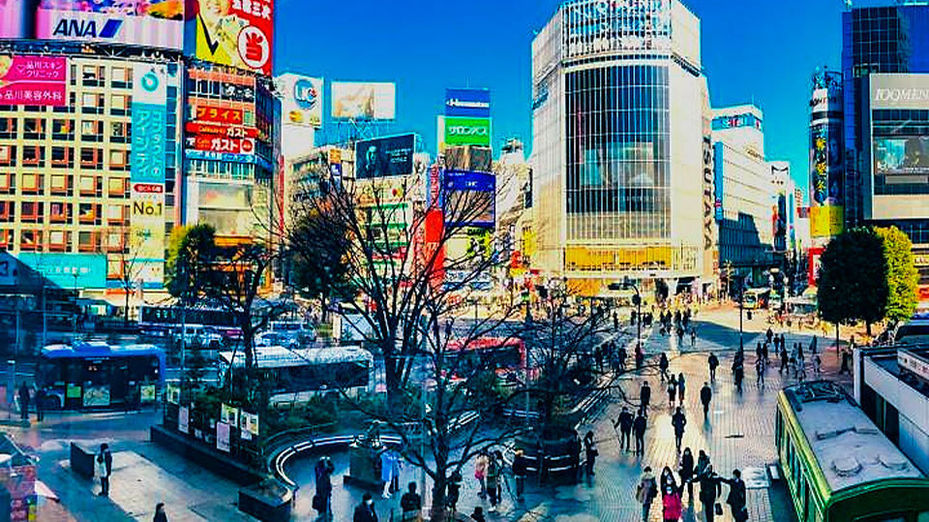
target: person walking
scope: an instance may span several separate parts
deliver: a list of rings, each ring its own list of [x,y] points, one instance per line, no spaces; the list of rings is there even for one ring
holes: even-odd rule
[[[719,360],[715,353],[710,353],[708,360],[709,373],[711,382],[715,382],[715,374],[716,370],[719,365]]]
[[[641,370],[644,364],[644,352],[641,345],[641,342],[637,342],[634,355],[636,368],[637,370]]]
[[[618,429],[621,435],[620,444],[620,451],[629,451],[631,434],[634,418],[632,414],[625,405],[623,406],[620,415],[614,423],[614,429]]]
[[[647,421],[644,411],[640,410],[633,423],[633,431],[635,438],[635,447],[636,445],[635,454],[637,456],[644,456],[644,437],[647,425]]]
[[[525,482],[528,472],[528,462],[522,449],[518,449],[515,453],[512,465],[512,469],[515,480],[516,488],[516,497],[519,502],[523,501],[523,495],[525,486]]]
[[[313,508],[319,513],[319,517],[323,520],[328,520],[332,519],[331,502],[332,489],[331,480],[331,475],[334,471],[334,466],[328,456],[323,456],[316,464],[314,470],[315,478],[316,494],[312,500]]]
[[[669,409],[674,407],[677,389],[677,385],[676,376],[671,375],[667,385],[667,389],[669,404]]]
[[[820,378],[822,374],[822,368],[821,364],[822,364],[821,358],[819,354],[817,354],[812,356],[813,360],[813,370],[815,378]]]
[[[669,362],[668,358],[666,354],[662,352],[659,357],[659,361],[660,377],[662,383],[669,379],[668,368],[669,370]]]
[[[665,466],[662,471],[660,476],[659,483],[659,488],[663,496],[666,494],[666,489],[669,488],[676,490],[678,486],[673,472],[669,466]]]
[[[677,379],[677,385],[678,391],[677,391],[679,403],[682,407],[684,403],[686,387],[685,378],[683,372],[679,372]]]
[[[717,500],[721,493],[720,477],[713,471],[712,465],[708,464],[705,472],[699,475],[699,483],[700,489],[699,498],[706,522],[714,522],[716,512]],[[721,515],[721,506],[719,512]]]
[[[710,470],[710,460],[708,455],[701,449],[698,453],[697,464],[696,462],[695,473],[697,480]]]
[[[24,422],[29,422],[30,392],[26,382],[22,382],[18,392],[18,396],[20,409],[21,419]]]
[[[583,441],[585,449],[585,456],[586,472],[588,477],[592,477],[594,474],[594,468],[595,460],[599,453],[595,446],[594,435],[593,431],[588,431],[585,435]]]
[[[478,495],[481,499],[485,498],[487,493],[485,480],[489,457],[486,452],[481,452],[475,460],[474,471],[474,476],[479,484],[479,490]]]
[[[783,375],[784,371],[788,371],[788,377],[789,373],[788,367],[789,359],[788,353],[785,346],[782,344],[779,352],[780,362],[779,374]]]
[[[648,381],[645,381],[642,386],[640,390],[640,408],[647,412],[650,400],[651,393],[651,389],[649,385]]]
[[[616,351],[616,356],[618,363],[620,373],[624,373],[626,369],[626,365],[627,353],[626,349],[623,347],[619,347]]]
[[[708,418],[708,412],[713,393],[712,390],[706,381],[700,391],[700,400],[703,406],[704,418],[706,421]]]
[[[408,485],[408,491],[402,495],[400,502],[402,513],[402,522],[413,522],[421,520],[422,498],[417,492],[417,483],[412,481]]]
[[[683,488],[686,483],[689,503],[693,501],[693,484],[695,468],[695,461],[691,449],[687,446],[682,454],[678,473],[682,482],[681,487]]]
[[[739,394],[743,393],[742,392],[742,385],[744,377],[744,368],[741,362],[736,364],[733,369],[735,385]]]
[[[696,340],[697,334],[696,330],[696,326],[695,325],[691,327],[690,332],[691,344],[692,348],[695,347]]]
[[[491,506],[489,511],[495,514],[500,498],[501,491],[500,486],[501,465],[495,455],[491,455],[488,461],[486,476],[486,486],[489,499]]]
[[[483,512],[483,507],[477,505],[470,516],[473,522],[487,522]]]
[[[646,466],[641,476],[637,486],[635,499],[642,505],[642,518],[643,522],[648,522],[650,509],[653,502],[657,495],[657,483],[651,467]]]
[[[35,393],[35,404],[36,416],[37,422],[42,422],[44,419],[44,409],[47,395],[46,388],[38,388]]]
[[[459,500],[462,478],[460,472],[456,471],[451,475],[447,484],[446,504],[449,509],[453,513],[457,511],[457,504]]]
[[[683,484],[680,488],[675,488],[668,486],[664,488],[664,494],[662,499],[663,513],[663,518],[664,522],[679,522],[683,510],[682,495]]]
[[[764,378],[765,370],[765,364],[763,358],[759,358],[755,361],[756,379],[756,386],[764,389],[765,382]]]
[[[729,485],[729,491],[726,502],[730,507],[732,512],[732,517],[735,522],[744,522],[748,520],[748,514],[746,506],[746,485],[742,479],[740,470],[736,469],[733,472],[733,477],[729,479],[722,478],[721,481]]]
[[[353,516],[353,522],[378,522],[378,517],[373,505],[373,497],[369,492],[365,492],[362,498],[362,502],[357,506],[355,508]]]
[[[686,424],[686,418],[681,408],[682,407],[677,407],[675,412],[671,420],[675,435],[675,440],[677,452],[681,453],[681,446]]]
[[[153,518],[153,522],[168,522],[165,510],[165,506],[164,502],[158,502],[155,507],[155,512]]]

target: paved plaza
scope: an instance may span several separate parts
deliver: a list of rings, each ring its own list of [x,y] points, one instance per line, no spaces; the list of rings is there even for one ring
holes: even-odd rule
[[[18,442],[39,457],[39,477],[61,500],[43,502],[40,511],[41,520],[151,520],[155,502],[166,502],[170,521],[251,520],[235,508],[237,485],[148,442],[148,427],[160,420],[160,409],[128,414],[122,412],[50,415],[44,423],[27,428],[8,427]],[[753,368],[755,344],[768,325],[758,315],[746,323],[746,377],[743,394],[736,393],[729,367],[738,342],[738,314],[731,310],[705,311],[696,318],[699,336],[695,347],[687,337],[680,347],[675,339],[647,330],[649,357],[663,351],[670,355],[672,372],[684,372],[688,384],[685,405],[688,421],[684,442],[696,454],[701,449],[707,451],[717,472],[729,475],[734,467],[742,469],[749,484],[748,505],[751,521],[789,521],[795,519],[781,484],[766,482],[765,467],[776,461],[773,438],[776,391],[793,380],[779,376],[775,366],[768,370],[765,389],[756,387]],[[600,454],[593,478],[573,486],[539,487],[530,478],[524,503],[517,505],[505,486],[501,513],[488,515],[488,520],[517,521],[549,520],[563,522],[610,521],[639,521],[642,512],[633,495],[643,466],[650,465],[657,473],[666,464],[676,469],[677,460],[665,390],[655,369],[648,368],[644,376],[627,374],[607,405],[588,427],[595,432]],[[620,451],[612,423],[623,404],[637,405],[640,383],[646,378],[654,389],[646,441],[646,455],[642,460]],[[67,465],[69,441],[78,441],[93,446],[107,441],[114,450],[114,474],[110,498],[96,497],[98,485],[73,473]],[[294,459],[287,472],[302,486],[296,493],[295,519],[312,521],[317,517],[310,505],[314,489],[313,468],[316,456]],[[334,521],[348,521],[364,490],[341,484],[348,467],[347,453],[332,455],[336,468],[333,497]],[[704,424],[698,397],[700,387],[707,378],[707,352],[716,352],[721,360],[709,420]],[[469,514],[476,505],[490,506],[479,498],[472,468],[467,467],[458,510]],[[396,519],[400,495],[388,500],[375,496],[381,521]],[[829,349],[823,359],[827,377],[834,377],[837,368],[835,352]],[[402,471],[402,483],[421,479],[418,471],[407,465]],[[686,508],[684,520],[704,520],[697,505]],[[787,341],[808,344],[811,335],[787,332]],[[652,508],[652,520],[660,520],[660,501]],[[829,340],[820,339],[820,348],[832,346]],[[720,520],[730,520],[728,512]]]

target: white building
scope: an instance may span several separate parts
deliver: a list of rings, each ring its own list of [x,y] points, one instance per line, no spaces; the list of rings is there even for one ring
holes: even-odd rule
[[[764,269],[771,266],[771,253],[774,242],[774,222],[775,194],[770,165],[764,158],[763,112],[753,104],[713,109],[712,133],[717,200],[716,217],[719,228],[719,249],[720,263],[729,278],[751,276],[759,280]]]
[[[698,174],[703,167],[703,109],[707,88],[700,61],[700,20],[677,0],[651,0],[633,5],[587,0],[564,2],[533,41],[533,139],[532,156],[535,227],[538,249],[533,265],[549,277],[566,277],[570,288],[584,296],[610,296],[609,285],[629,277],[642,282],[643,293],[657,279],[663,279],[671,289],[696,282],[704,272],[704,179]]]

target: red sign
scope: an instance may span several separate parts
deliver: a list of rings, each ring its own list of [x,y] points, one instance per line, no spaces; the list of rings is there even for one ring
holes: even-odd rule
[[[137,193],[164,193],[164,184],[144,183],[134,183],[133,186],[133,191]]]
[[[196,40],[195,56],[200,59],[271,75],[273,39],[273,0],[225,0],[221,2],[210,0],[193,0],[187,3],[197,15]]]
[[[214,123],[192,122],[185,123],[185,130],[191,134],[225,136],[235,138],[257,138],[259,133],[257,129],[253,127],[237,127]]]
[[[66,98],[67,80],[67,59],[63,57],[41,56],[0,56],[0,104],[11,105],[40,106],[64,106],[67,102]]]
[[[220,107],[212,106],[198,102],[196,106],[193,119],[202,121],[238,125],[243,125],[243,110],[241,109]]]
[[[232,138],[220,136],[199,135],[187,137],[187,146],[195,150],[208,151],[222,153],[245,154],[254,154],[255,142],[253,138]]]

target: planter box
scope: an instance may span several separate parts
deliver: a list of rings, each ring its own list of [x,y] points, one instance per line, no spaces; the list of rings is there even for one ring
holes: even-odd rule
[[[267,487],[256,485],[241,488],[238,493],[238,507],[240,511],[266,522],[290,522],[293,503],[293,491],[279,484],[275,484]]]
[[[81,444],[74,442],[70,442],[70,466],[72,471],[86,478],[90,479],[94,479],[95,467],[94,462],[95,454],[94,450]]]

